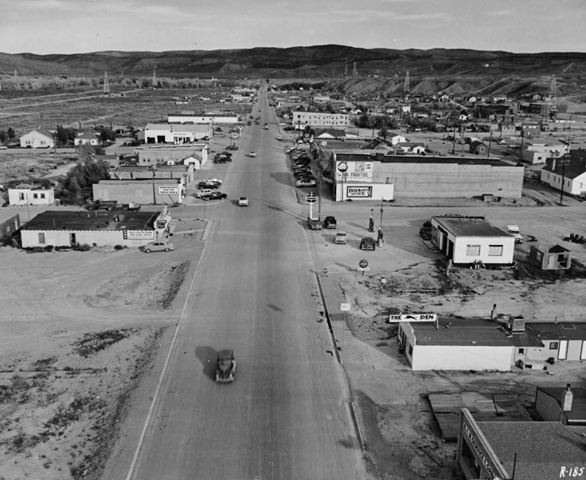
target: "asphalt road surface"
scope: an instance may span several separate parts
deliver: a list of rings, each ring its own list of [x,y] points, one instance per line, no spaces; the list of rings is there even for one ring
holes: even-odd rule
[[[348,407],[348,391],[343,373],[334,356],[327,324],[319,321],[321,307],[306,233],[301,221],[308,213],[297,204],[286,165],[282,142],[278,141],[274,116],[264,91],[251,114],[261,117],[260,125],[248,127],[226,175],[222,191],[230,196],[207,214],[214,222],[194,285],[187,315],[184,320],[159,403],[148,429],[132,478],[143,480],[179,479],[226,480],[353,480],[365,478],[355,434]],[[222,348],[233,348],[238,364],[235,383],[217,385],[214,380],[216,354]],[[237,200],[241,195],[249,198],[249,207],[238,207]],[[256,159],[245,155],[250,151],[256,151]],[[271,129],[262,129],[266,121]]]

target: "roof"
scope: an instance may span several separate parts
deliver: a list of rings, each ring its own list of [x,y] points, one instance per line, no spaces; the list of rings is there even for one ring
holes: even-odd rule
[[[506,335],[497,329],[503,328],[502,324],[492,321],[481,319],[472,319],[451,318],[438,320],[439,330],[433,322],[426,323],[418,322],[410,323],[416,337],[416,345],[471,346],[526,346],[543,347],[542,343],[531,335],[525,334]]]
[[[447,164],[470,165],[477,165],[523,169],[523,167],[517,167],[516,165],[507,163],[497,159],[493,159],[473,157],[449,157],[421,156],[385,154],[385,152],[380,150],[341,150],[343,151],[329,150],[335,152],[338,161],[344,161],[367,162],[378,161],[390,163],[423,164],[421,165],[432,164]],[[401,143],[396,146],[401,148]]]
[[[563,164],[559,161],[553,161],[553,159],[547,159],[546,165],[543,169],[543,171],[551,172],[569,179],[574,179],[586,173],[586,161],[582,161],[581,158],[575,157],[570,156],[569,164]]]
[[[479,421],[477,424],[510,476],[515,471],[515,480],[549,480],[555,478],[560,478],[561,467],[568,469],[572,466],[584,466],[586,462],[586,446],[583,441],[572,433],[569,429],[557,422],[507,422]]]
[[[472,147],[476,147],[482,145],[482,146],[486,146],[483,141],[476,140],[472,142],[471,142],[470,146]]]
[[[53,132],[50,131],[46,129],[42,129],[38,128],[40,129],[34,129],[22,136],[28,135],[34,132],[36,132],[45,136],[51,139],[53,139],[54,135]]]
[[[83,211],[46,211],[39,214],[21,228],[24,230],[43,230],[47,231],[60,230],[138,230],[153,229],[154,223],[160,212],[103,211],[95,211],[91,212]],[[115,221],[115,217],[124,218],[124,221]]]
[[[586,421],[586,389],[582,388],[577,388],[571,387],[571,391],[573,395],[572,410],[564,412],[569,421]],[[549,396],[553,397],[557,402],[560,407],[562,406],[563,396],[566,389],[565,387],[537,387],[538,395],[540,391]]]
[[[78,134],[76,138],[81,139],[96,139],[98,135],[92,132],[90,132],[86,131],[79,134]]]
[[[566,322],[552,323],[527,323],[526,328],[537,338],[547,340],[586,340],[586,323],[574,323]]]
[[[146,183],[167,185],[170,184],[181,184],[181,178],[160,178],[154,177],[156,178],[127,179],[113,180],[100,180],[99,185],[118,185],[129,184]]]
[[[318,137],[323,134],[328,134],[334,137],[345,137],[346,133],[344,130],[340,129],[319,129],[315,131],[315,136]]]
[[[491,224],[481,217],[433,217],[431,218],[451,233],[458,237],[510,237],[510,235],[499,228]]]

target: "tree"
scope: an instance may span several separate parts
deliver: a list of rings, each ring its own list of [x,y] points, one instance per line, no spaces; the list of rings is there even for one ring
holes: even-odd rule
[[[93,148],[89,145],[80,145],[78,152],[78,164],[68,172],[63,184],[61,195],[64,203],[75,204],[84,204],[93,197],[93,185],[101,181],[109,178],[109,164],[102,160],[95,161]]]
[[[2,130],[0,130],[0,143],[4,143],[6,141],[7,137],[6,131]]]
[[[6,132],[9,139],[10,140],[12,141],[13,140],[16,138],[16,134],[15,130],[11,127],[9,127]]]

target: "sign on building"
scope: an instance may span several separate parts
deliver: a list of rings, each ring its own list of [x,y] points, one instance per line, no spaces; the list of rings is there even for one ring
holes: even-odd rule
[[[351,197],[358,198],[372,198],[372,186],[359,187],[357,186],[347,186],[346,197],[353,198]]]
[[[410,323],[417,322],[438,322],[437,314],[407,314],[405,315],[390,315],[389,319],[387,323],[412,322]]]
[[[345,182],[358,181],[372,181],[373,175],[373,162],[364,162],[356,161],[358,162],[351,161],[353,162],[339,162],[342,163],[347,163],[348,167],[347,171],[344,174],[340,173],[339,174],[340,170],[336,173],[336,177],[339,181],[343,179]]]
[[[174,186],[169,186],[162,185],[158,186],[158,195],[175,194],[179,194],[179,187],[178,185]]]
[[[123,238],[130,240],[154,240],[154,231],[150,230],[124,230],[123,233]]]

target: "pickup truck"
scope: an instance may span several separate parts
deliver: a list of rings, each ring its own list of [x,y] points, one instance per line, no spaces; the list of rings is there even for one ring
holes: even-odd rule
[[[104,210],[111,211],[119,207],[118,202],[115,200],[109,201],[111,200],[102,200],[98,199],[91,203],[85,205],[84,208],[89,211],[98,210]]]
[[[140,205],[137,205],[131,202],[132,203],[125,204],[121,204],[120,207],[122,210],[127,211],[140,211],[141,207]]]

